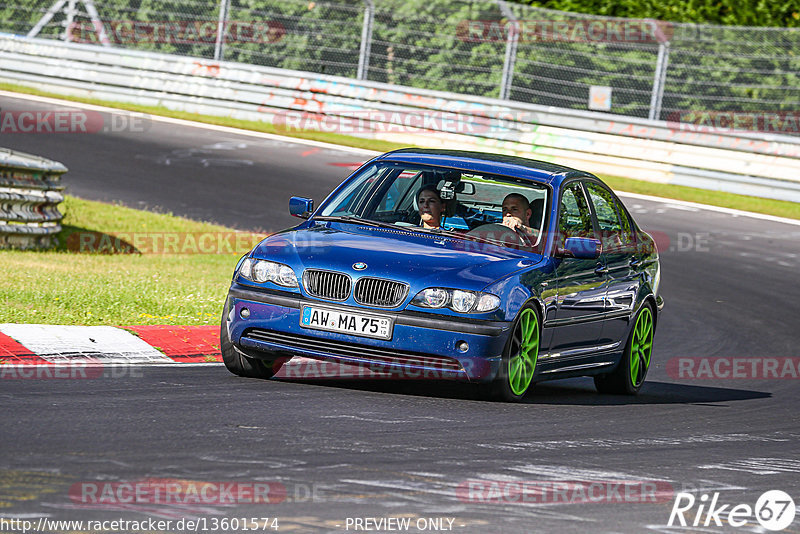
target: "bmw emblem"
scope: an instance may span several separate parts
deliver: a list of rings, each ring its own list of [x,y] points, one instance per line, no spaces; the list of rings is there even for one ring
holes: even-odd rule
[[[367,268],[367,264],[362,262],[356,262],[358,263],[354,263],[352,267],[356,270],[360,271],[365,269]]]

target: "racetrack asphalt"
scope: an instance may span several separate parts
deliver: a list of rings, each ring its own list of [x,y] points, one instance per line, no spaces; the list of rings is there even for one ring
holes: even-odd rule
[[[213,518],[279,517],[279,532],[342,532],[354,529],[356,518],[409,517],[414,533],[419,518],[452,518],[451,531],[468,533],[593,532],[763,532],[753,518],[746,527],[734,528],[722,513],[723,526],[667,528],[676,492],[688,491],[698,498],[719,492],[718,504],[754,504],[763,491],[783,489],[800,505],[800,428],[797,417],[800,377],[783,372],[784,379],[732,378],[694,379],[676,374],[678,358],[718,358],[747,370],[768,360],[792,363],[797,372],[800,310],[800,227],[660,202],[624,199],[637,221],[662,243],[662,292],[667,302],[656,333],[653,365],[641,394],[634,398],[597,395],[589,378],[539,384],[522,405],[479,402],[468,385],[403,381],[241,379],[220,368],[126,368],[92,380],[1,380],[0,518],[102,519],[205,518],[207,527]],[[71,171],[63,178],[70,194],[214,221],[243,229],[275,230],[294,224],[286,209],[289,195],[306,195],[320,201],[348,172],[347,164],[365,160],[353,153],[153,121],[147,133],[2,135],[0,145],[62,161]],[[153,487],[180,479],[183,488],[224,483],[265,484],[287,496],[280,503],[251,504],[244,498],[192,500],[182,495],[129,504],[117,494],[101,503],[90,502],[93,490],[146,481]],[[583,480],[608,489],[621,482],[667,488],[654,502],[610,494],[591,503],[547,493],[548,487]],[[2,97],[1,109],[53,109],[53,105]],[[509,481],[522,482],[529,493],[516,500]],[[698,506],[685,513],[691,525]],[[800,532],[798,519],[785,532]]]

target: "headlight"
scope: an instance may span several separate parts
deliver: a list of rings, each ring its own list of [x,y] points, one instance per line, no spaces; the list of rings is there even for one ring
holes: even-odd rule
[[[247,257],[242,263],[239,270],[239,274],[244,277],[250,279],[252,275],[252,268],[253,260]]]
[[[477,297],[475,293],[461,290],[455,290],[452,294],[452,310],[462,313],[467,313],[472,309]]]
[[[480,312],[487,312],[496,309],[500,306],[500,298],[494,295],[490,294],[482,293],[478,299],[475,311]]]
[[[273,280],[280,285],[287,287],[298,287],[298,282],[296,276],[292,268],[286,265],[281,265],[277,272],[277,279]]]
[[[259,260],[260,261],[256,261],[252,269],[253,280],[259,283],[264,283],[268,281],[273,281],[274,275],[277,270],[277,266],[273,263]]]
[[[499,297],[490,294],[463,290],[440,288],[428,288],[419,292],[414,298],[411,303],[418,306],[428,308],[440,308],[447,307],[459,313],[479,312],[481,313],[491,311],[499,307],[500,303]]]
[[[297,278],[292,268],[286,265],[264,260],[255,260],[247,257],[242,264],[239,271],[240,275],[246,278],[259,283],[272,282],[278,285],[286,287],[298,287]]]
[[[446,305],[449,299],[449,295],[447,290],[439,288],[431,288],[421,291],[417,297],[422,301],[421,305],[425,307],[436,308],[440,308]]]

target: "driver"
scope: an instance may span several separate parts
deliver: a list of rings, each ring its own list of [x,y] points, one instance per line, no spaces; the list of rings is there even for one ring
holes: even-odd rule
[[[437,229],[441,227],[441,220],[447,205],[446,201],[442,200],[439,192],[433,184],[421,187],[417,193],[417,202],[421,219],[422,227],[426,229]]]
[[[517,193],[510,193],[504,199],[502,203],[503,225],[511,229],[525,234],[534,238],[538,235],[538,230],[529,226],[530,224],[529,220],[532,213],[528,199],[524,195]]]

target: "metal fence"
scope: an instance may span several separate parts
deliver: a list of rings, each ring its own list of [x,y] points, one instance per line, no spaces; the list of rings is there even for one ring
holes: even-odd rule
[[[597,173],[800,202],[800,138],[774,135],[770,138],[726,130],[706,132],[679,128],[664,122],[423,89],[408,88],[371,81],[175,55],[41,39],[0,35],[0,79],[52,92],[102,100],[161,106],[177,111],[271,123],[277,132],[319,130],[414,145],[495,152],[565,163]],[[4,112],[2,124],[6,127],[6,118],[14,113]]]
[[[20,0],[0,5],[0,31],[21,35],[38,36],[277,67],[386,83],[574,109],[592,109],[635,117],[665,120],[693,111],[768,113],[793,112],[800,108],[800,29],[725,27],[589,16],[559,12],[496,0],[339,0],[335,2],[304,0]],[[780,133],[796,134],[790,125]]]

